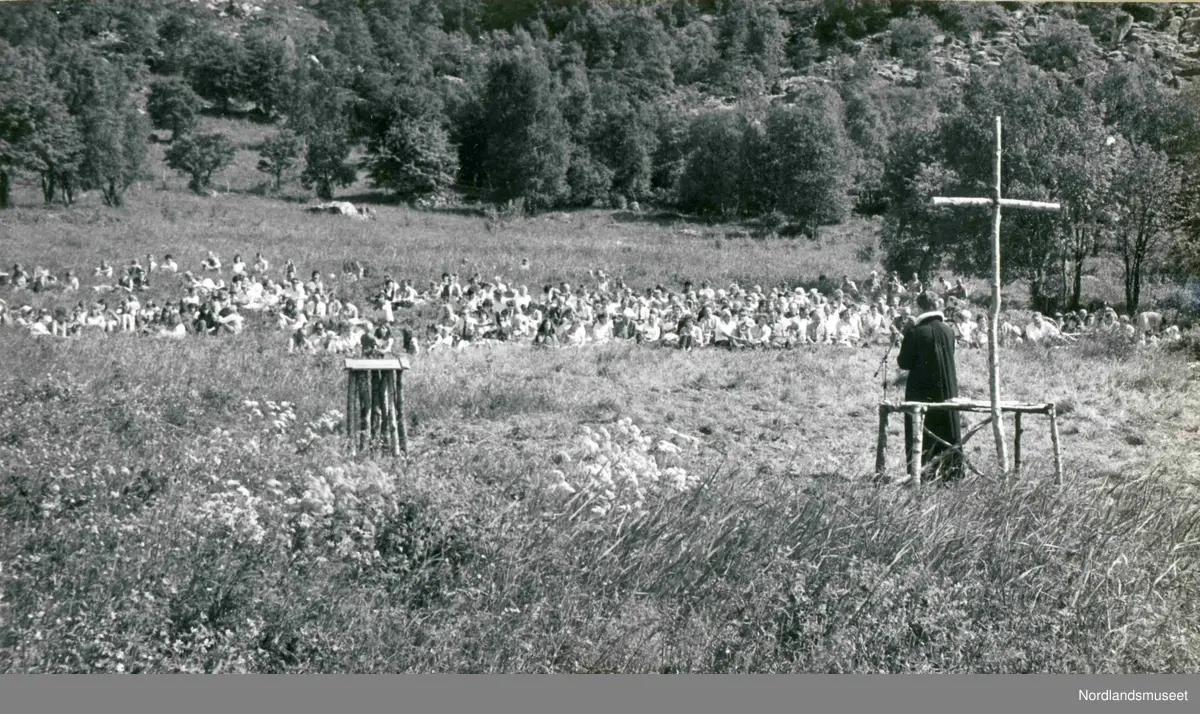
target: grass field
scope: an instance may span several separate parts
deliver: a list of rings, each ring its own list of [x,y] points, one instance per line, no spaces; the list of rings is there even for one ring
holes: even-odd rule
[[[985,433],[973,443],[973,462],[989,476],[921,492],[870,483],[883,351],[824,348],[770,352],[680,351],[617,345],[576,351],[508,347],[418,356],[407,383],[412,453],[404,460],[352,463],[340,449],[337,427],[345,380],[338,359],[287,354],[285,336],[272,330],[179,342],[121,336],[56,341],[7,330],[0,346],[0,669],[13,672],[214,671],[297,672],[911,672],[1192,672],[1200,670],[1200,501],[1200,373],[1179,354],[1094,343],[1060,350],[1016,349],[1003,353],[1004,398],[1059,403],[1067,478],[1061,490],[1050,479],[1048,437],[1038,419],[1026,419],[1024,478],[1011,492],[996,485]],[[421,283],[447,272],[517,275],[534,291],[547,282],[581,282],[597,267],[639,286],[687,280],[768,285],[867,272],[875,227],[864,220],[830,230],[820,242],[739,237],[730,228],[593,210],[510,222],[382,205],[373,223],[306,215],[297,204],[251,195],[256,175],[242,167],[229,193],[206,199],[182,192],[182,179],[147,181],[132,191],[126,209],[37,207],[32,192],[17,195],[27,205],[0,215],[0,258],[61,270],[172,252],[183,268],[196,269],[204,252],[266,254],[276,270],[290,257],[302,271],[336,272],[353,258]],[[986,397],[986,352],[964,351],[958,358],[963,393]],[[591,483],[602,458],[614,462],[612,485]],[[900,471],[900,423],[894,424],[891,468]],[[573,496],[550,488],[560,477],[575,486]]]

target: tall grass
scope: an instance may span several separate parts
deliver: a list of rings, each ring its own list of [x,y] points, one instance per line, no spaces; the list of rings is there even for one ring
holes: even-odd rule
[[[876,402],[898,390],[874,377],[882,350],[695,351],[616,345],[584,350],[483,349],[418,357],[406,382],[412,450],[407,459],[355,462],[340,447],[341,364],[334,358],[287,355],[284,334],[255,328],[242,336],[174,342],[118,335],[61,341],[4,331],[0,357],[0,670],[24,672],[244,671],[263,672],[566,672],[881,671],[1079,672],[1196,671],[1200,652],[1196,570],[1200,392],[1187,355],[1087,344],[1063,350],[1005,350],[1002,363],[1005,399],[1059,403],[1069,483],[1059,490],[1048,479],[1049,439],[1037,419],[1025,420],[1023,479],[1008,492],[991,471],[986,433],[968,448],[984,475],[955,487],[921,492],[871,484]],[[338,273],[348,259],[422,284],[446,271],[504,276],[537,291],[544,283],[582,283],[598,268],[639,287],[684,280],[769,285],[868,272],[877,225],[856,220],[817,241],[753,237],[670,217],[583,211],[510,222],[464,212],[428,213],[382,204],[373,223],[307,215],[296,204],[254,196],[253,146],[263,131],[243,124],[211,125],[232,132],[243,150],[216,199],[186,194],[181,177],[158,175],[131,190],[126,209],[41,207],[29,186],[16,192],[21,207],[0,215],[0,241],[12,261],[87,274],[95,263],[169,252],[193,271],[206,251],[264,253],[278,270],[289,257],[302,272]],[[555,473],[590,468],[574,454],[581,429],[611,428],[625,419],[641,427],[651,445],[681,432],[701,445],[664,459],[702,480],[695,489],[649,493],[636,508],[597,508],[609,496],[579,482],[573,495],[550,490]],[[963,394],[986,396],[985,353],[965,349],[958,357]],[[339,283],[340,292],[360,300],[375,283]],[[889,465],[902,469],[897,422]],[[176,294],[169,281],[153,288],[155,298]],[[64,297],[17,297],[48,305]]]
[[[1014,491],[989,478],[922,492],[868,485],[877,386],[864,379],[881,355],[866,352],[694,353],[617,346],[594,351],[496,349],[419,360],[409,382],[414,451],[406,461],[352,464],[339,449],[338,434],[315,424],[342,402],[337,364],[287,355],[269,334],[176,343],[137,338],[55,342],[10,335],[0,353],[10,370],[0,393],[1,545],[0,661],[5,671],[510,672],[928,671],[1061,672],[1195,671],[1198,665],[1196,443],[1185,431],[1197,412],[1192,370],[1170,356],[1143,353],[1118,362],[1070,352],[1008,352],[1012,398],[1057,397],[1063,401],[1068,483],[1060,490],[1048,478],[1046,437],[1027,421],[1025,474]],[[651,498],[640,511],[591,513],[589,492],[557,497],[544,487],[581,425],[605,426],[628,416],[657,439],[673,428],[703,442],[682,464],[704,479],[695,491]],[[979,381],[982,354],[962,354],[966,388]],[[1151,437],[1138,447],[1121,438],[1132,427]]]

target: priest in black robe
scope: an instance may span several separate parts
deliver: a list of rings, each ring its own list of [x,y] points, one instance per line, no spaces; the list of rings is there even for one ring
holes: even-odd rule
[[[955,336],[951,327],[947,324],[934,296],[928,292],[922,292],[917,299],[917,305],[922,312],[904,333],[898,358],[898,367],[908,371],[904,400],[915,402],[942,402],[958,397],[958,385],[955,360]],[[932,410],[925,413],[925,427],[928,432],[923,438],[921,464],[923,468],[948,450],[952,451],[939,464],[931,480],[954,481],[962,476],[963,461],[961,451],[954,447],[961,447],[961,418],[959,412],[952,410]],[[913,414],[905,414],[906,456],[911,463],[915,434]]]

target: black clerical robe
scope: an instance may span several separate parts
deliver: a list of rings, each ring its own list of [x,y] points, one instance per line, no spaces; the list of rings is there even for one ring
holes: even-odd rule
[[[905,400],[919,402],[942,402],[959,396],[955,360],[955,337],[952,328],[946,324],[940,311],[920,315],[914,324],[905,331],[898,357],[898,367],[909,371],[905,391]],[[921,462],[923,467],[948,449],[940,440],[952,445],[961,444],[961,418],[957,411],[935,410],[925,413],[925,428],[938,439],[926,434],[923,441]],[[934,478],[952,480],[962,476],[962,453],[955,453],[946,457]],[[911,458],[915,435],[912,415],[905,414],[906,457]]]

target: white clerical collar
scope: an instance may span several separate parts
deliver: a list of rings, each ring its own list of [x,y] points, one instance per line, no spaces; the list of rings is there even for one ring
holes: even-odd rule
[[[942,311],[936,310],[920,314],[915,320],[915,323],[919,324],[931,318],[936,317],[943,320],[945,319]]]

